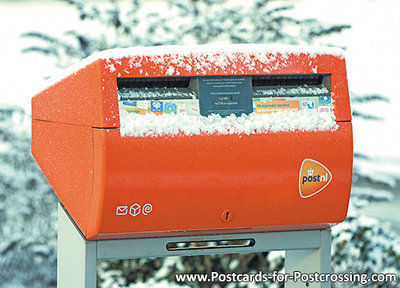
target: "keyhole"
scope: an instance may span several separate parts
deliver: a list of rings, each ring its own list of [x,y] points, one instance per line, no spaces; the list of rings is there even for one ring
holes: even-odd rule
[[[229,222],[232,218],[232,211],[231,213],[230,209],[227,209],[223,211],[221,215],[221,218],[220,218],[222,222]]]

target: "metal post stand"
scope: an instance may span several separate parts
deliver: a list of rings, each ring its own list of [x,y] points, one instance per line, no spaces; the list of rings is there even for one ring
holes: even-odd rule
[[[260,233],[249,233],[193,236],[128,239],[107,240],[87,241],[80,232],[73,221],[59,203],[58,213],[58,288],[96,288],[96,260],[119,259],[131,259],[155,257],[207,255],[216,254],[253,253],[281,250],[286,250],[285,265],[286,273],[291,273],[295,271],[311,273],[310,272],[330,273],[331,230],[288,231]],[[171,251],[167,250],[167,244],[173,242],[232,240],[237,239],[254,239],[254,245],[242,247],[187,250],[177,250]],[[330,287],[330,282],[318,283],[292,282],[286,282],[285,287],[319,287],[326,288]]]

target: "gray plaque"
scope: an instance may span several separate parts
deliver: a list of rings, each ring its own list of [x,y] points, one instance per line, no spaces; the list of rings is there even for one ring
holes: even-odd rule
[[[253,112],[252,101],[252,93],[251,76],[209,76],[204,77],[199,77],[198,79],[200,102],[200,115],[207,116],[211,114],[219,114],[222,116],[226,116],[233,114],[239,116],[242,114],[249,114]]]

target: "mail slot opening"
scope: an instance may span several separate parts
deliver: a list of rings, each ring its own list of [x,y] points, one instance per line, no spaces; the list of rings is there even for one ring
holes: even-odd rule
[[[126,77],[124,78],[117,78],[117,85],[118,89],[127,88],[188,88],[190,83],[190,77],[138,77],[134,78],[130,77]]]
[[[266,114],[283,110],[297,111],[302,110],[316,110],[323,112],[332,112],[330,74],[288,74],[286,75],[246,75],[183,77],[153,77],[117,78],[119,101],[120,109],[131,113],[144,115],[148,113],[161,114],[183,114],[208,116],[212,114],[218,114],[222,116],[249,114],[253,113],[260,114]]]
[[[273,97],[298,98],[302,99],[311,97],[316,99],[310,99],[313,100],[318,100],[314,97],[330,97],[331,95],[330,74],[314,74],[312,75],[270,75],[254,76],[252,77],[253,97],[259,98],[260,97]]]
[[[174,251],[195,250],[209,249],[230,248],[235,248],[252,247],[256,244],[254,239],[234,239],[232,240],[225,240],[203,241],[198,241],[176,242],[171,242],[166,245],[167,251]]]
[[[252,76],[252,83],[253,87],[256,86],[291,86],[312,85],[323,85],[324,76],[325,78],[329,75],[315,74],[311,74],[299,75],[294,74],[290,75],[272,75]]]

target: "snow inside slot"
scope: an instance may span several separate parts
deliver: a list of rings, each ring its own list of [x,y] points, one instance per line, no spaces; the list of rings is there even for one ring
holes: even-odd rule
[[[174,135],[226,134],[251,134],[297,130],[308,131],[336,129],[337,127],[334,114],[330,89],[326,84],[329,80],[329,75],[299,75],[225,76],[212,76],[137,78],[118,78],[118,87],[121,136],[147,137],[151,136]],[[244,102],[236,101],[232,95],[236,93]],[[240,105],[248,105],[246,112],[242,112]],[[201,85],[207,85],[208,91],[202,91]],[[236,110],[232,106],[239,106]]]
[[[285,93],[285,89],[281,87],[276,94],[266,93],[275,97],[266,97],[262,94],[252,93],[253,113],[237,115],[233,114],[225,117],[215,113],[204,117],[200,113],[199,100],[195,93],[183,94],[179,92],[175,95],[166,88],[161,88],[156,94],[154,89],[141,89],[122,90],[120,94],[120,110],[121,136],[146,137],[150,136],[177,135],[223,134],[251,134],[299,130],[308,131],[338,129],[332,109],[331,98],[327,89],[318,87],[314,88],[290,88]],[[285,98],[280,98],[285,94]]]
[[[182,114],[173,115],[169,114],[158,114],[149,113],[142,115],[122,110],[120,112],[120,118],[121,124],[120,131],[122,137],[128,136],[141,137],[171,135],[181,135],[220,134],[253,134],[273,132],[301,130],[306,131],[329,130],[336,130],[337,126],[333,112],[321,113],[315,110],[284,111],[261,115],[254,113],[237,117],[235,114],[225,117],[215,114],[213,114],[207,117],[194,115]]]

